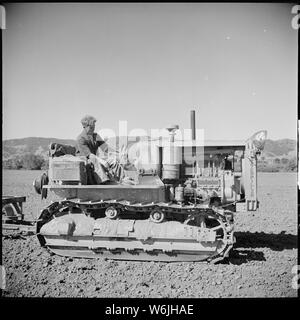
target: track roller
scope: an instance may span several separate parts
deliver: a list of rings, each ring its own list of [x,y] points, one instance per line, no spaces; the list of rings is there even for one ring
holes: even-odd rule
[[[150,214],[150,220],[153,222],[157,223],[161,223],[165,218],[165,214],[161,211],[157,210],[153,210]]]
[[[110,206],[105,210],[105,214],[107,218],[112,219],[116,219],[119,215],[119,211],[116,207],[112,206]]]

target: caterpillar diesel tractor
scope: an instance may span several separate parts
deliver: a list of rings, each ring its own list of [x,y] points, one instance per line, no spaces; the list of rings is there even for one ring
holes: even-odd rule
[[[34,182],[35,190],[45,198],[50,190],[60,197],[60,201],[53,202],[41,212],[36,225],[37,236],[40,244],[58,255],[88,258],[102,257],[112,259],[134,260],[175,261],[203,261],[216,262],[227,257],[234,244],[234,215],[241,211],[256,211],[259,204],[257,197],[257,156],[263,149],[267,131],[260,131],[244,142],[234,141],[204,141],[196,139],[195,120],[195,112],[191,111],[191,136],[187,139],[174,139],[179,127],[175,125],[168,127],[169,137],[154,139],[141,139],[127,144],[127,158],[135,162],[134,169],[125,170],[126,175],[133,180],[133,184],[125,184],[114,182],[96,185],[91,182],[87,160],[81,157],[63,153],[49,156],[49,170]]]

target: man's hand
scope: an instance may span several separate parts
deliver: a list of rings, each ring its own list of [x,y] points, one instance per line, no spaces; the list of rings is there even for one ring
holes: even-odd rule
[[[89,161],[92,162],[97,162],[103,166],[105,170],[109,171],[107,170],[109,170],[109,165],[107,161],[91,153],[89,156]]]

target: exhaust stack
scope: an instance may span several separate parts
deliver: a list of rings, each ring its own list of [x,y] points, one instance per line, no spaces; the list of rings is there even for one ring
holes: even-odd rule
[[[196,139],[196,133],[195,118],[195,110],[191,110],[191,139],[194,140]]]

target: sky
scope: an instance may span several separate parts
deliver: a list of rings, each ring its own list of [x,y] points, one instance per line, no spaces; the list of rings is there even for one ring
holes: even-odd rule
[[[36,136],[69,139],[75,139],[82,130],[80,120],[87,113],[97,118],[96,131],[107,128],[118,134],[120,121],[127,121],[128,135],[132,129],[142,128],[150,133],[151,129],[165,128],[176,123],[182,130],[190,127],[190,110],[196,110],[196,127],[204,130],[204,139],[245,140],[258,130],[267,130],[269,139],[297,138],[297,82],[298,30],[293,29],[291,23],[293,16],[291,4],[195,3],[88,3],[55,3],[5,4],[6,12],[6,29],[2,30],[3,94],[3,115],[2,132],[4,140]]]

